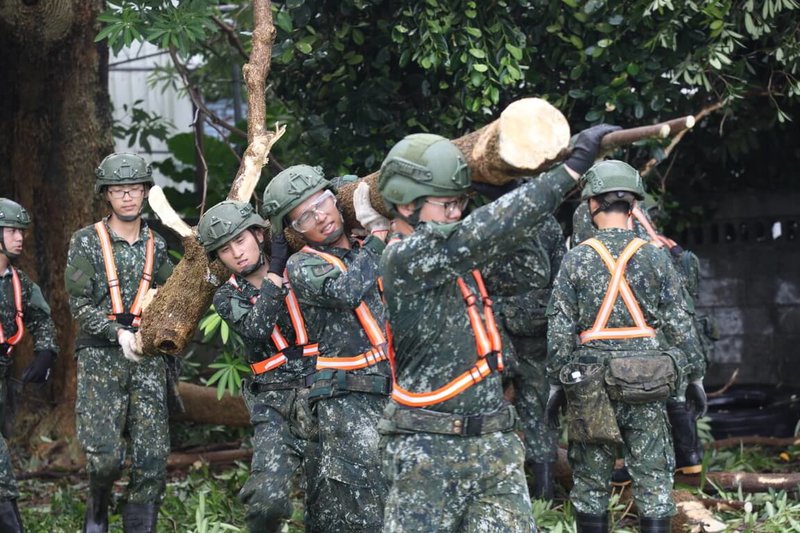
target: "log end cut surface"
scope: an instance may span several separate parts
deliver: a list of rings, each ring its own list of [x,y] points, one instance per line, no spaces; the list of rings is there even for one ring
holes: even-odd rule
[[[536,98],[526,98],[512,103],[501,113],[498,136],[498,154],[503,161],[509,165],[521,169],[536,169],[544,162],[554,160],[569,143],[570,135],[570,128],[566,119],[559,110],[544,100]]]

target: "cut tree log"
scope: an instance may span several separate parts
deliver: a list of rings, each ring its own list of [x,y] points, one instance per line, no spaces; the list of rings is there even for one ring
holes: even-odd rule
[[[188,421],[196,423],[214,425],[222,425],[230,427],[245,427],[250,425],[250,417],[241,396],[232,396],[227,393],[219,400],[215,388],[183,382],[179,382],[179,392],[185,408],[185,413],[171,417],[172,421]]]
[[[140,331],[143,353],[150,355],[165,353],[177,356],[183,353],[188,342],[193,336],[200,319],[208,308],[216,288],[227,279],[229,273],[217,260],[209,264],[207,256],[193,234],[188,236],[182,224],[175,221],[177,215],[156,212],[160,217],[181,236],[185,251],[184,256],[165,285],[160,289],[150,305],[143,311]],[[254,29],[252,54],[242,69],[248,95],[248,145],[227,199],[249,201],[268,157],[272,145],[283,135],[285,128],[276,128],[274,132],[266,129],[266,79],[270,70],[272,45],[275,35],[270,0],[253,2]]]
[[[539,174],[569,156],[570,129],[565,119],[558,110],[545,101],[537,98],[526,98],[511,103],[501,114],[500,118],[478,130],[452,140],[464,155],[471,172],[473,181],[495,185],[504,185],[517,178]],[[606,135],[601,146],[604,151],[649,138],[666,138],[691,128],[695,122],[692,115],[657,124],[621,130]],[[343,185],[337,193],[337,199],[344,215],[346,226],[351,229],[360,227],[354,212],[352,198],[357,182]],[[374,208],[386,217],[390,216],[377,190],[378,171],[358,179],[368,182],[370,189],[370,199]],[[287,233],[290,243],[295,242]]]

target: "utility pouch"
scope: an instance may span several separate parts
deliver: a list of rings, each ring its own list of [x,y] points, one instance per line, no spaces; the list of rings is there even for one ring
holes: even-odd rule
[[[622,444],[622,437],[604,383],[604,368],[602,364],[591,364],[573,363],[564,366],[561,371],[559,377],[565,391],[567,402],[568,437],[570,441],[594,444]]]
[[[607,385],[608,395],[612,400],[633,404],[638,404],[664,400],[673,393],[677,376],[674,362],[671,356],[658,352],[653,352],[654,355],[612,358],[608,360],[605,381]]]

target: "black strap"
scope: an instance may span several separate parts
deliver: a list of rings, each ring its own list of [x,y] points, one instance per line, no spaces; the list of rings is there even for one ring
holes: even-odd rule
[[[314,383],[314,374],[310,374],[291,381],[268,383],[261,383],[253,381],[249,386],[250,390],[253,394],[257,394],[268,391],[297,389],[308,388]]]

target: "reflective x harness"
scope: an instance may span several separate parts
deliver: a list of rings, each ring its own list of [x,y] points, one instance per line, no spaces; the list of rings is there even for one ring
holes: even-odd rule
[[[301,357],[311,357],[319,354],[319,343],[309,343],[308,335],[304,320],[295,294],[291,287],[285,272],[283,282],[288,291],[287,295],[284,300],[295,335],[295,346],[302,348]],[[286,350],[290,344],[276,323],[271,334],[271,341],[279,352],[275,355],[250,365],[253,374],[262,374],[273,370],[285,364],[293,355],[287,355]],[[235,276],[231,276],[228,283],[241,292],[241,288],[236,281]],[[250,298],[251,305],[256,303],[257,296]]]
[[[332,369],[339,370],[354,370],[369,367],[387,359],[387,340],[382,329],[366,304],[363,300],[354,310],[358,320],[364,330],[371,345],[371,349],[352,357],[317,357],[316,370]],[[301,251],[317,255],[343,272],[348,271],[346,266],[338,257],[314,249],[308,246],[304,246]]]
[[[23,310],[22,303],[22,286],[17,271],[14,267],[10,266],[14,299],[16,332],[11,337],[7,338],[6,337],[1,324],[0,325],[0,345],[4,344],[8,346],[5,355],[10,356],[16,344],[18,344],[24,335]]]
[[[99,221],[94,226],[100,241],[103,259],[112,307],[111,313],[106,316],[111,320],[117,320],[128,314],[133,316],[131,326],[138,327],[141,320],[142,302],[151,284],[154,262],[155,241],[152,230],[148,230],[148,239],[146,244],[145,259],[143,270],[136,295],[131,305],[129,312],[125,313],[118,274],[113,253],[113,248],[110,236],[103,221]]]
[[[445,385],[433,391],[420,393],[411,392],[400,387],[395,380],[392,392],[392,399],[399,404],[411,407],[424,407],[440,403],[450,399],[483,380],[493,371],[503,371],[502,344],[501,337],[495,321],[492,304],[479,270],[473,270],[472,275],[478,288],[484,311],[485,324],[477,307],[478,298],[460,276],[457,280],[458,285],[466,304],[466,309],[474,335],[477,353],[477,361],[472,367]],[[394,353],[390,343],[390,351],[394,376]],[[391,335],[387,325],[387,332]]]
[[[628,263],[633,256],[647,241],[637,238],[633,239],[626,247],[616,261],[605,246],[594,237],[580,244],[592,247],[602,259],[611,274],[611,278],[604,298],[599,310],[592,328],[580,333],[581,344],[594,340],[607,340],[652,337],[656,336],[655,330],[647,325],[641,308],[625,278],[625,271]],[[607,327],[615,302],[620,295],[634,322],[635,327],[625,327],[611,328]]]

